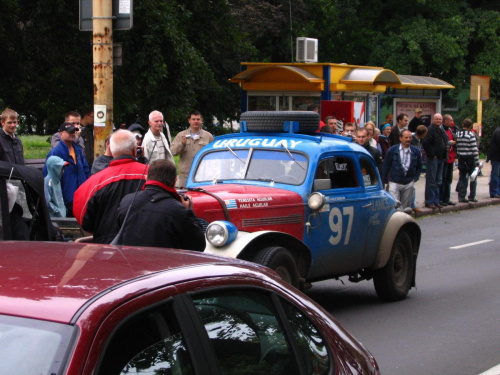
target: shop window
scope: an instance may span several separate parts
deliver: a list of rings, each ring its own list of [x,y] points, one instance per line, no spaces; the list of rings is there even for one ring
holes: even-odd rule
[[[251,111],[276,111],[277,104],[276,101],[276,96],[249,96],[248,99],[248,110]]]

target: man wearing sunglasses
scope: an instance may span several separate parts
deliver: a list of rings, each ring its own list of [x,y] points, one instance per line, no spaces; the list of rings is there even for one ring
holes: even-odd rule
[[[75,143],[80,146],[85,155],[85,146],[84,139],[81,135],[81,117],[79,113],[75,111],[68,111],[65,116],[65,121],[74,125],[75,129]],[[51,148],[54,149],[61,140],[60,132],[56,132],[51,139]]]

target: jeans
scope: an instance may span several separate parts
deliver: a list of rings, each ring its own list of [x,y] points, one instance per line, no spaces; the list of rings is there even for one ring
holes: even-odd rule
[[[491,163],[492,167],[491,172],[489,187],[490,196],[496,196],[500,195],[500,161],[493,161],[492,159]]]
[[[440,198],[441,202],[448,203],[450,200],[451,190],[451,186],[453,179],[453,169],[454,163],[444,163],[443,166],[443,177],[442,184],[440,190]]]
[[[431,204],[439,205],[440,199],[440,192],[439,188],[442,183],[443,169],[444,159],[432,158],[434,159],[428,159],[426,163],[426,173],[425,196],[425,203],[430,205]]]
[[[474,170],[476,166],[476,164],[473,156],[469,156],[465,157],[460,157],[458,166],[459,170],[459,180],[456,187],[458,194],[459,199],[464,199],[467,194],[467,187],[470,177]],[[470,199],[474,199],[476,194],[477,178],[473,181],[470,181],[470,190],[468,198]]]

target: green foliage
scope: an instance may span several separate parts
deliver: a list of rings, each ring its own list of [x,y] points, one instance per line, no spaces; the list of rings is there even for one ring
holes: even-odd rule
[[[295,37],[302,36],[319,38],[319,61],[386,67],[399,74],[430,75],[443,79],[458,87],[446,95],[455,99],[461,90],[469,90],[471,74],[491,76],[491,103],[485,109],[485,120],[495,115],[494,105],[500,92],[500,4],[484,0],[371,0],[135,0],[134,5],[134,27],[129,31],[115,31],[114,42],[123,42],[123,66],[114,68],[114,122],[140,122],[146,126],[148,114],[155,109],[161,110],[174,131],[187,127],[186,114],[194,108],[203,112],[206,128],[215,133],[219,130],[211,123],[214,116],[220,121],[236,119],[239,113],[240,101],[238,85],[230,83],[229,79],[240,71],[241,61],[283,62],[294,61]],[[0,62],[0,105],[12,107],[21,114],[24,127],[28,133],[34,127],[39,135],[46,126],[50,134],[59,126],[68,110],[78,110],[93,103],[92,52],[92,33],[78,31],[78,2],[73,0],[0,0],[0,11],[5,20],[0,24],[0,47],[2,51]]]
[[[500,105],[497,100],[490,100],[486,101],[483,101],[483,113],[482,124],[483,128],[481,142],[481,151],[485,153],[488,148],[492,135],[495,129],[500,126]],[[462,108],[458,116],[454,119],[456,124],[461,125],[463,119],[468,118],[472,119],[474,123],[477,118],[477,101],[470,101]]]

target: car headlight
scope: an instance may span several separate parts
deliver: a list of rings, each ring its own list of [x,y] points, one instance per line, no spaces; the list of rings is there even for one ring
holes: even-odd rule
[[[308,200],[308,205],[311,210],[316,211],[321,209],[324,205],[326,200],[324,195],[318,192],[313,192],[310,196]]]
[[[228,244],[232,242],[236,237],[238,233],[238,230],[236,226],[230,222],[226,221],[214,221],[208,225],[206,232],[206,239],[212,246],[216,247],[220,247]]]

